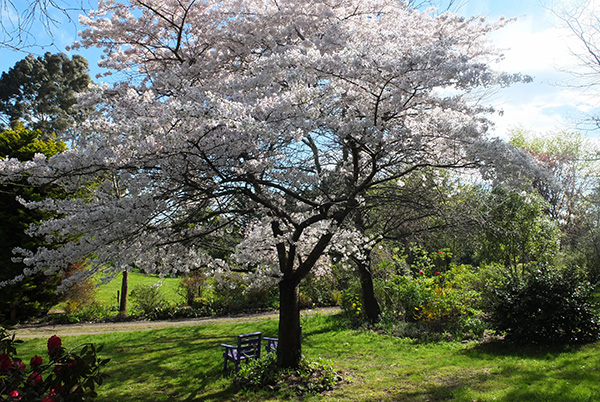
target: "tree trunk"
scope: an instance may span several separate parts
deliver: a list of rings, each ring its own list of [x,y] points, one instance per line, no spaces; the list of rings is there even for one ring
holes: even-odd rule
[[[370,259],[364,260],[358,260],[357,258],[356,262],[359,274],[363,296],[363,303],[364,311],[368,321],[372,324],[377,322],[381,313],[380,307],[375,295],[372,277],[370,270]]]
[[[127,306],[128,284],[128,271],[124,271],[122,272],[123,276],[122,279],[121,292],[121,296],[119,306],[119,315],[123,316],[127,315]]]
[[[291,278],[284,277],[279,284],[280,294],[279,334],[279,340],[277,354],[279,368],[295,368],[299,367],[302,355],[301,346],[300,311],[298,298],[299,294],[298,283]]]

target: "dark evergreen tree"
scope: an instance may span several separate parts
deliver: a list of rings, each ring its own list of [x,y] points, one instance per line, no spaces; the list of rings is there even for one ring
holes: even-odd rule
[[[23,263],[13,261],[13,248],[18,247],[29,249],[45,245],[43,239],[30,237],[25,232],[29,225],[49,217],[47,213],[37,210],[26,209],[16,197],[32,200],[39,200],[60,195],[56,186],[49,185],[38,187],[30,186],[24,178],[20,182],[0,185],[0,256],[0,281],[10,280],[22,273],[25,267]],[[58,274],[46,275],[39,273],[13,285],[3,288],[0,294],[0,320],[11,321],[37,316],[45,312],[59,300],[55,292],[61,278]],[[53,155],[65,149],[65,144],[49,136],[44,136],[40,130],[29,130],[18,122],[13,128],[0,131],[0,158],[11,157],[24,161],[32,159],[37,152],[48,156]]]
[[[55,54],[47,53],[42,57],[36,57],[31,54],[17,63],[8,72],[4,72],[0,78],[0,111],[6,128],[18,121],[22,122],[28,129],[38,129],[47,135],[54,133],[61,135],[67,132],[74,122],[81,119],[86,114],[84,109],[74,107],[76,103],[76,94],[86,91],[91,80],[88,73],[88,61],[80,55],[74,55],[71,59],[63,53]]]

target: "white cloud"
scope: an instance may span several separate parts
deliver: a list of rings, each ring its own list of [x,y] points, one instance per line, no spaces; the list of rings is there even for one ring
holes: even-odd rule
[[[597,107],[598,92],[594,90],[585,91],[573,86],[573,77],[569,72],[580,71],[581,65],[572,52],[580,45],[567,29],[560,26],[550,13],[542,15],[524,16],[493,35],[492,40],[505,53],[505,58],[495,66],[501,71],[516,72],[531,75],[534,79],[533,83],[525,85],[517,85],[498,92],[491,101],[499,109],[504,110],[504,116],[496,116],[492,119],[496,124],[494,135],[505,136],[509,129],[517,127],[540,132],[574,129],[585,113]]]

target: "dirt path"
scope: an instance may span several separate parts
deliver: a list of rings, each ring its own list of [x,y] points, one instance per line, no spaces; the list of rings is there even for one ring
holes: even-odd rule
[[[223,324],[228,323],[247,322],[258,318],[263,319],[274,320],[278,320],[278,312],[265,313],[236,316],[212,318],[202,318],[175,320],[151,321],[140,321],[105,323],[88,323],[61,325],[25,325],[15,327],[14,331],[9,331],[15,334],[17,339],[40,338],[45,338],[55,334],[61,336],[93,335],[111,332],[126,332],[152,330],[167,328],[186,327],[202,325],[209,325],[219,323]],[[302,311],[302,315],[319,314],[334,314],[340,311],[336,306],[331,308],[322,308],[306,310]]]

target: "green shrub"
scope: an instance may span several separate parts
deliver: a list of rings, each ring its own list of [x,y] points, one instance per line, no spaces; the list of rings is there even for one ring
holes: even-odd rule
[[[341,308],[344,315],[349,321],[351,326],[355,327],[359,327],[366,323],[366,318],[363,310],[361,298],[356,290],[350,289],[342,293],[341,304]]]
[[[234,378],[234,383],[243,389],[258,390],[266,390],[274,392],[284,397],[291,397],[309,394],[318,394],[332,389],[336,384],[342,380],[341,376],[334,370],[330,364],[321,361],[311,362],[304,359],[301,361],[300,366],[297,370],[282,370],[277,368],[276,358],[276,354],[268,354],[258,359],[254,360],[242,365],[240,369],[236,374]]]
[[[110,307],[97,302],[93,302],[85,307],[83,307],[72,313],[61,314],[54,317],[54,321],[58,323],[70,323],[68,324],[83,322],[94,322],[109,321],[115,318],[118,311],[116,306]]]
[[[272,309],[278,307],[278,289],[276,281],[268,281],[260,284],[254,283],[254,279],[249,275],[237,272],[227,272],[219,275],[211,280],[212,293],[210,297],[215,311],[221,314],[245,311]]]
[[[600,327],[598,321],[598,315],[590,301],[592,286],[573,270],[563,270],[539,269],[532,270],[521,278],[510,277],[497,287],[490,288],[486,295],[487,303],[492,325],[495,329],[506,333],[507,339],[515,342],[537,344],[566,344],[591,342],[598,339]]]
[[[336,296],[339,292],[336,286],[338,282],[333,275],[325,275],[319,276],[311,273],[300,283],[300,304],[302,308],[333,306],[337,304]]]
[[[141,285],[136,285],[130,293],[130,297],[134,305],[137,309],[141,310],[144,315],[149,315],[156,310],[166,306],[166,301],[160,290],[161,282],[149,286]]]
[[[86,279],[86,280],[75,283],[62,294],[62,305],[66,313],[69,314],[85,309],[91,306],[94,302],[96,294],[96,288],[91,278]],[[66,278],[85,269],[85,267],[81,264],[74,264],[69,267],[69,270],[66,274]]]
[[[202,298],[203,292],[208,286],[207,280],[206,276],[198,273],[195,273],[181,277],[177,290],[179,295],[185,299],[186,305],[195,308],[202,303]]]

